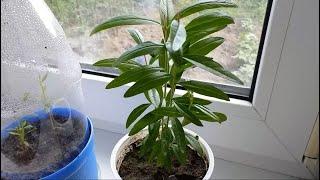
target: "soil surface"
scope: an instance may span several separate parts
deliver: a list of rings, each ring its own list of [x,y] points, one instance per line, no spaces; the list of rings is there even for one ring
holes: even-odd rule
[[[48,119],[44,119],[37,122],[27,123],[32,125],[36,130],[26,134],[26,140],[29,145],[29,148],[20,148],[22,147],[16,136],[10,134],[7,138],[1,140],[1,159],[5,162],[1,162],[1,179],[19,179],[24,177],[30,179],[38,179],[41,177],[48,175],[64,166],[70,162],[81,152],[81,148],[78,147],[82,143],[85,134],[83,125],[80,120],[69,119],[56,116],[54,116],[54,121]],[[9,177],[9,174],[18,172],[23,174],[23,176],[11,175]],[[53,130],[52,122],[54,122],[54,129]]]
[[[181,165],[175,160],[172,161],[173,166],[171,170],[164,169],[156,166],[156,163],[148,163],[144,157],[139,157],[139,147],[137,147],[136,143],[131,145],[131,151],[126,154],[123,160],[119,170],[119,174],[123,180],[142,180],[140,179],[147,180],[198,180],[203,179],[207,171],[207,168],[205,160],[199,156],[196,152],[188,147],[188,151],[187,164]]]

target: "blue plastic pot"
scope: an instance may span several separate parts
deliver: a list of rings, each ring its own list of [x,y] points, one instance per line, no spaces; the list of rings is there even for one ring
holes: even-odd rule
[[[46,169],[40,172],[24,173],[15,173],[1,172],[1,177],[4,177],[8,179],[29,179],[35,175],[40,173],[42,175],[42,179],[98,179],[98,171],[94,149],[94,136],[92,123],[90,119],[86,116],[79,112],[73,109],[60,107],[52,110],[53,115],[56,115],[62,117],[67,117],[71,116],[72,119],[76,119],[81,121],[85,127],[86,132],[82,143],[78,147],[81,151],[73,160],[69,159],[66,160],[70,162],[55,172],[50,174],[46,173]],[[21,121],[25,120],[29,122],[35,122],[39,121],[48,117],[48,113],[42,110],[35,113],[35,115],[29,115],[25,116],[18,120],[10,124],[5,128],[1,132],[1,139],[8,137],[9,128],[10,129],[17,127]]]

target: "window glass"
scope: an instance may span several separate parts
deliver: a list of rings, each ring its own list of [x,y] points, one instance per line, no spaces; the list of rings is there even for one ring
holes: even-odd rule
[[[146,40],[157,40],[162,36],[160,27],[154,25],[134,26],[111,29],[95,35],[91,37],[89,35],[93,27],[112,17],[119,15],[132,14],[150,17],[148,18],[159,19],[158,10],[158,0],[45,0],[61,24],[65,32],[69,42],[74,51],[82,57],[81,63],[87,64],[91,64],[102,58],[118,57],[123,52],[127,49],[135,45],[127,31],[128,28],[134,28],[139,29],[144,36]],[[244,81],[244,87],[250,87],[252,82],[263,25],[264,17],[265,17],[268,0],[231,0],[239,6],[238,8],[232,8],[220,9],[235,18],[235,24],[229,26],[220,32],[213,34],[213,36],[225,37],[225,42],[219,47],[208,55],[212,57],[219,62],[227,69],[237,75],[240,79]],[[185,72],[184,78],[215,83],[227,85],[235,85],[230,82],[215,76],[199,68],[192,68]],[[172,0],[177,10],[200,0]],[[194,17],[191,16],[186,18],[186,22]],[[217,9],[210,11],[220,11]],[[205,13],[211,12],[207,10]]]

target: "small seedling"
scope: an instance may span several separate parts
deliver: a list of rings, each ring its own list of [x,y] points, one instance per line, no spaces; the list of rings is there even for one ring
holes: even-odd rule
[[[54,119],[53,115],[51,111],[52,107],[52,102],[48,96],[47,93],[47,87],[45,81],[46,81],[48,76],[48,72],[45,72],[47,73],[43,76],[39,75],[38,78],[40,88],[41,92],[41,100],[45,111],[49,114],[49,118],[51,122],[52,129],[55,129],[54,120]]]
[[[43,105],[46,112],[50,112],[51,106],[51,102],[47,95],[46,91],[47,89],[45,82],[48,76],[48,72],[43,76],[39,75],[38,79],[41,92],[41,100]]]
[[[10,134],[17,137],[21,146],[21,149],[24,150],[30,147],[30,146],[26,139],[26,135],[30,133],[35,130],[37,129],[31,125],[26,122],[28,121],[21,121],[19,125],[14,129],[9,132],[9,134]]]

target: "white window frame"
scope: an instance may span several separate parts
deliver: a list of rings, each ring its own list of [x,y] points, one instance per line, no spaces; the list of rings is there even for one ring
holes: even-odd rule
[[[293,88],[292,83],[283,82],[285,77],[282,69],[290,62],[286,61],[289,50],[295,47],[285,42],[290,41],[287,32],[295,32],[289,29],[291,24],[300,19],[293,19],[292,15],[294,8],[299,8],[297,4],[300,0],[274,0],[273,3],[265,40],[253,99],[252,103],[244,100],[233,99],[229,102],[226,102],[206,97],[208,99],[214,101],[210,108],[226,113],[230,119],[221,125],[205,123],[203,128],[192,126],[186,127],[195,131],[207,141],[212,146],[215,156],[227,160],[233,161],[260,168],[293,176],[304,178],[310,178],[312,177],[301,161],[310,133],[317,116],[319,107],[319,54],[316,49],[300,49],[301,53],[312,53],[307,57],[312,59],[311,61],[303,62],[315,67],[310,70],[310,66],[303,66],[309,75],[313,73],[317,76],[310,82],[296,82],[297,86],[312,83],[312,89],[307,89],[308,93],[296,98],[293,102],[300,102],[311,103],[313,106],[307,105],[310,110],[304,116],[306,119],[303,123],[295,118],[297,114],[302,112],[292,112],[291,105],[286,102],[280,102],[279,96],[283,94],[284,85]],[[119,133],[126,133],[125,124],[126,118],[132,109],[138,105],[145,102],[145,98],[141,95],[127,99],[123,99],[123,94],[130,84],[116,89],[108,90],[104,89],[106,82],[110,82],[112,78],[83,74],[82,79],[82,85],[87,109],[89,116],[93,119],[94,127]],[[308,0],[306,7],[300,7],[305,12],[307,7],[313,7],[315,12],[319,12],[317,0]],[[288,93],[288,97],[292,97],[295,93],[297,89],[293,89]],[[294,132],[285,129],[290,124],[295,130]],[[319,42],[317,37],[315,43],[315,47],[319,47]],[[312,102],[305,102],[311,97],[315,97]],[[318,23],[315,23],[316,31],[319,32]],[[310,18],[313,20],[319,20],[318,16]],[[183,90],[177,90],[178,95],[183,93]],[[300,104],[294,108],[299,108],[304,107]],[[310,32],[315,31],[310,26]],[[276,107],[280,104],[285,107]],[[276,108],[281,109],[280,113]],[[299,142],[294,140],[299,138]],[[314,2],[314,6],[310,5]],[[292,121],[287,119],[292,118]]]

